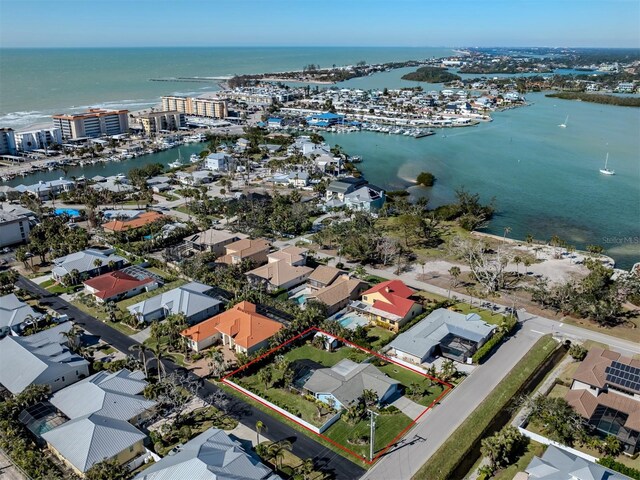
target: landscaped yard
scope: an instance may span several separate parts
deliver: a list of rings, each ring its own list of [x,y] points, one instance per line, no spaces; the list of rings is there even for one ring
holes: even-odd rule
[[[108,316],[106,312],[100,307],[93,305],[87,305],[78,300],[73,300],[72,304],[79,309],[84,312],[106,323],[111,327],[115,329],[128,336],[135,334],[138,331],[126,325],[120,321],[116,322],[112,322],[108,321]]]
[[[428,378],[413,372],[408,369],[392,363],[388,363],[378,368],[390,377],[401,382],[406,387],[415,384],[419,385],[426,393],[419,398],[412,398],[412,400],[426,407],[430,405],[444,390],[444,386],[442,384],[435,382]]]
[[[492,480],[512,480],[516,474],[516,473],[521,472],[529,465],[534,456],[541,457],[546,449],[546,446],[534,441],[530,441],[524,454],[512,465],[495,473]]]
[[[307,359],[318,363],[326,367],[331,367],[336,364],[341,360],[348,358],[356,362],[360,362],[369,357],[369,353],[353,348],[347,347],[343,347],[334,352],[330,352],[326,350],[322,350],[308,344],[291,350],[284,355],[285,359],[293,362],[300,359]]]
[[[388,343],[397,334],[387,329],[383,328],[379,326],[370,326],[368,329],[367,336],[371,342],[372,349],[377,350],[381,348]]]
[[[531,349],[487,397],[449,437],[422,467],[414,477],[415,480],[446,480],[469,452],[474,444],[498,413],[506,407],[522,386],[538,368],[546,360],[551,356],[557,347],[557,343],[551,336],[547,335],[539,339]]]
[[[369,445],[368,441],[362,445],[355,444],[350,441],[364,436],[368,439],[370,431],[369,419],[367,417],[354,425],[346,422],[342,418],[330,427],[324,434],[326,436],[356,453],[368,459],[369,455]],[[380,414],[376,419],[376,431],[374,449],[374,456],[392,442],[396,436],[400,434],[405,428],[411,424],[412,419],[400,412],[390,414]]]

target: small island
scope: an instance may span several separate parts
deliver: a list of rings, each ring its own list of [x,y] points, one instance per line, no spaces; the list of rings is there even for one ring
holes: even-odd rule
[[[417,177],[416,182],[417,180],[418,185],[424,186],[425,187],[429,187],[433,186],[435,181],[435,177],[432,173],[428,172],[421,172]]]
[[[566,91],[564,92],[559,92],[545,95],[548,97],[572,100],[578,100],[601,104],[632,107],[640,107],[640,97],[626,97],[611,95],[597,94],[582,92],[572,92]]]
[[[432,67],[422,67],[413,72],[408,73],[400,77],[404,80],[433,83],[446,83],[461,79],[461,77],[451,73],[444,68]]]

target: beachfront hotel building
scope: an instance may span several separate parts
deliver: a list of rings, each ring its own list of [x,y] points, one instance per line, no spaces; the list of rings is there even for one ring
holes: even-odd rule
[[[128,132],[129,128],[128,118],[129,110],[108,110],[93,108],[84,113],[76,114],[59,114],[53,116],[54,127],[60,129],[63,140],[77,139],[89,137],[94,138],[106,135],[115,135]]]
[[[186,127],[186,121],[185,114],[175,110],[171,111],[164,111],[148,113],[140,115],[138,118],[145,134],[149,136],[168,131],[174,131]]]
[[[162,96],[162,109],[165,111],[175,111],[189,115],[213,118],[224,118],[228,116],[227,102],[225,100],[206,98],[187,97],[177,96]]]
[[[10,128],[0,128],[0,155],[15,155],[17,151],[16,148],[15,137],[14,130]]]
[[[60,128],[45,128],[45,129],[17,132],[15,134],[15,138],[17,150],[21,152],[30,152],[35,150],[44,149],[54,144],[58,144],[62,143],[62,134]]]

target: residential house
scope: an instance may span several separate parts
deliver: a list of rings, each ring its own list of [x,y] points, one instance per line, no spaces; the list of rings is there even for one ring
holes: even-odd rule
[[[30,185],[19,185],[14,189],[21,193],[27,193],[42,200],[48,200],[64,192],[69,192],[75,189],[75,184],[73,181],[67,180],[63,177],[58,178],[60,179],[48,181],[39,181],[38,183]]]
[[[16,215],[2,209],[0,212],[0,247],[4,247],[21,243],[26,243],[28,240],[31,226],[28,217],[21,215]]]
[[[574,374],[571,389],[566,396],[567,401],[594,429],[597,434],[604,438],[613,434],[621,443],[626,454],[633,455],[640,451],[640,360],[630,358],[613,351],[594,348],[589,351],[586,357],[580,364]]]
[[[279,251],[271,253],[267,255],[268,263],[246,273],[250,281],[256,284],[265,284],[268,291],[276,291],[280,289],[288,290],[297,286],[305,282],[313,269],[305,266],[306,262],[307,249],[297,247],[293,246],[289,246]]]
[[[145,399],[141,394],[147,385],[142,372],[123,369],[114,373],[103,371],[96,374],[60,391],[52,396],[50,403],[69,420],[40,435],[50,450],[76,473],[82,477],[92,466],[102,461],[114,459],[120,464],[127,464],[140,455],[147,454],[143,443],[146,435],[135,426],[148,417],[156,402]]]
[[[162,219],[168,218],[161,213],[153,210],[151,211],[145,212],[131,219],[123,220],[117,220],[111,221],[102,225],[103,231],[110,233],[123,232],[140,228]]]
[[[338,409],[349,407],[358,401],[365,390],[370,390],[377,394],[379,404],[383,404],[392,397],[400,392],[400,382],[387,376],[370,363],[357,363],[348,359],[344,359],[330,368],[323,368],[315,370],[303,385],[303,389],[309,392],[319,400],[333,406]]]
[[[225,246],[225,255],[219,258],[217,262],[229,264],[238,264],[246,260],[250,261],[257,265],[261,265],[267,262],[267,255],[271,248],[271,244],[267,241],[263,239],[249,239],[245,238]]]
[[[275,474],[258,460],[255,455],[246,452],[239,441],[235,440],[223,430],[212,428],[207,430],[178,448],[176,452],[163,458],[137,475],[133,480],[183,480],[187,477],[191,479],[206,480],[221,480],[225,479],[242,480],[281,480],[279,476]]]
[[[362,294],[361,300],[357,301],[351,302],[350,307],[364,314],[369,318],[371,322],[397,332],[405,324],[410,320],[416,317],[422,310],[421,304],[409,298],[416,292],[404,284],[401,280],[391,280],[377,284]]]
[[[219,256],[223,255],[225,251],[224,247],[240,240],[248,238],[247,235],[240,233],[236,233],[225,230],[210,229],[184,238],[184,242],[188,245],[190,249],[201,252],[211,252]]]
[[[91,278],[108,271],[118,269],[124,266],[126,262],[124,258],[115,254],[115,249],[102,249],[90,248],[83,251],[78,252],[62,257],[56,258],[51,262],[55,265],[52,270],[52,278],[59,282],[67,275],[77,271],[81,278]]]
[[[306,300],[314,300],[323,303],[327,306],[327,314],[330,316],[347,306],[349,302],[359,297],[366,289],[368,285],[364,282],[354,278],[350,278],[346,275],[343,275],[328,286],[309,294]]]
[[[297,188],[306,187],[309,183],[309,174],[306,172],[292,172],[287,175],[287,180],[288,184],[292,185]]]
[[[354,177],[345,177],[338,180],[334,180],[327,186],[325,194],[325,200],[328,201],[335,199],[339,200],[340,202],[344,202],[346,195],[355,191],[363,186],[367,185],[367,181],[361,177],[356,178]]]
[[[623,480],[629,480],[629,477],[577,456],[553,445],[549,445],[541,457],[534,457],[526,468],[524,475],[518,474],[514,477],[514,480]]]
[[[205,168],[209,170],[220,172],[226,172],[231,168],[233,160],[231,156],[227,154],[223,153],[212,153],[206,157],[204,164]]]
[[[29,336],[7,336],[0,340],[0,384],[14,394],[18,394],[32,384],[48,385],[53,393],[89,375],[89,363],[82,357],[69,350],[66,335],[72,328],[70,321]]]
[[[18,299],[14,293],[0,297],[0,338],[8,334],[19,335],[23,330],[25,322],[38,320],[41,316],[28,304]]]
[[[195,171],[190,173],[188,172],[180,172],[176,173],[176,180],[180,183],[184,185],[193,186],[197,186],[213,182],[213,177],[211,171]]]
[[[101,303],[105,303],[117,301],[137,295],[145,291],[151,291],[159,287],[157,280],[153,277],[137,278],[122,271],[113,271],[83,282],[87,294],[92,295],[97,302]]]
[[[343,203],[336,199],[329,200],[324,204],[324,209],[345,207],[351,210],[357,211],[376,212],[384,205],[386,198],[384,190],[371,184],[367,184],[350,193],[345,194]]]
[[[193,325],[220,312],[222,302],[213,296],[214,288],[210,286],[196,282],[191,282],[127,307],[128,311],[140,320],[148,323],[154,320],[161,320],[172,314],[184,314],[188,323]]]
[[[446,309],[441,308],[434,311],[408,330],[397,336],[387,347],[387,354],[396,356],[401,359],[418,365],[437,355],[462,362],[466,362],[475,352],[480,347],[490,338],[497,327],[484,322],[478,314],[470,314],[466,315]]]
[[[330,266],[323,265],[319,265],[310,275],[308,278],[308,285],[312,291],[322,289],[328,286],[336,280],[337,278],[345,273],[344,271]]]
[[[185,330],[180,334],[187,339],[190,347],[197,352],[214,344],[219,340],[225,345],[238,353],[243,353],[249,355],[268,346],[268,340],[284,326],[280,323],[256,312],[256,305],[249,302],[243,301],[226,311],[199,324]]]

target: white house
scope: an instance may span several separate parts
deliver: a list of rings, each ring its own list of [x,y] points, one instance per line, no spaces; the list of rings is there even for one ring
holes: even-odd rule
[[[229,170],[231,164],[232,158],[228,155],[224,153],[214,153],[207,156],[205,160],[205,168],[209,170],[216,171],[225,171]]]

